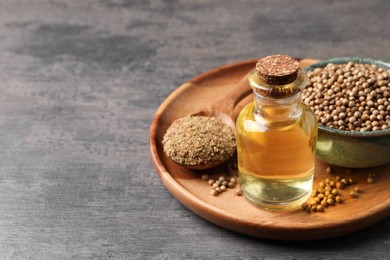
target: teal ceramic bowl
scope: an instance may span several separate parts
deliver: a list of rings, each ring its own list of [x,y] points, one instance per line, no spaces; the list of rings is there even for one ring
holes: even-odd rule
[[[354,132],[330,128],[320,125],[319,126],[317,148],[317,158],[327,163],[338,166],[350,168],[364,168],[382,165],[390,163],[390,128],[383,130],[364,132]],[[350,61],[357,63],[370,64],[375,64],[379,67],[390,69],[390,64],[382,61],[365,58],[347,57],[341,57],[322,61],[305,68],[305,71],[311,71],[315,69],[324,67],[329,63],[340,64],[344,64]]]

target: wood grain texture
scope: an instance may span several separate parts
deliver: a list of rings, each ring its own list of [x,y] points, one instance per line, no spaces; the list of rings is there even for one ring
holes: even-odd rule
[[[326,172],[327,165],[318,161],[316,165],[314,186],[318,187],[319,182],[329,178],[334,180],[336,175],[357,179],[360,187],[364,194],[360,194],[358,199],[350,198],[348,193],[354,188],[349,188],[342,192],[345,202],[341,205],[327,208],[324,213],[308,214],[300,208],[285,212],[274,212],[261,210],[248,203],[243,196],[235,196],[233,191],[223,193],[216,197],[210,194],[211,189],[207,182],[201,180],[200,175],[206,173],[217,176],[226,172],[226,165],[222,165],[217,169],[211,169],[204,171],[189,170],[177,165],[167,158],[162,148],[162,138],[171,123],[167,118],[175,120],[186,115],[182,111],[190,111],[197,106],[207,107],[214,104],[208,97],[217,92],[220,98],[236,91],[236,98],[241,99],[239,92],[245,93],[246,89],[242,86],[238,87],[247,76],[248,67],[254,68],[256,62],[252,60],[218,68],[203,74],[180,87],[167,98],[168,102],[164,102],[158,109],[151,125],[150,136],[150,149],[152,160],[159,175],[167,189],[182,203],[192,211],[209,221],[222,227],[241,233],[258,237],[282,240],[302,240],[321,239],[339,236],[358,231],[385,219],[390,216],[390,165],[386,165],[378,168],[362,169],[354,174],[347,174],[345,169],[338,169],[333,175]],[[378,182],[373,185],[368,184],[366,180],[369,173],[374,171],[378,176]],[[300,64],[301,68],[310,65],[317,60],[303,59]],[[237,104],[236,100],[228,100],[234,104]],[[178,106],[182,109],[171,109]]]
[[[320,59],[343,56],[363,56],[389,61],[390,19],[388,13],[390,1],[382,0],[331,1],[289,0],[186,1],[142,0],[1,0],[0,6],[0,259],[269,259],[387,259],[390,252],[390,219],[350,236],[317,242],[294,243],[277,242],[254,238],[228,231],[204,220],[180,204],[167,190],[156,173],[149,157],[149,127],[156,110],[171,92],[196,75],[222,65],[275,53],[284,53],[297,57],[314,57]]]

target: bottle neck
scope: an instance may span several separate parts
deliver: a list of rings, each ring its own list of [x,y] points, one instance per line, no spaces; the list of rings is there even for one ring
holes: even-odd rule
[[[254,100],[255,104],[254,109],[254,115],[257,121],[260,121],[262,124],[270,126],[284,126],[296,123],[300,118],[302,113],[301,100],[301,91],[291,96],[277,99],[273,98],[265,97],[255,91],[254,92]]]

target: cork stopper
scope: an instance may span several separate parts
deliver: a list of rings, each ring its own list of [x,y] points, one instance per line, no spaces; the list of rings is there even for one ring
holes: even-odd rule
[[[292,82],[297,78],[299,66],[299,62],[289,56],[285,55],[272,55],[259,59],[256,65],[256,72],[260,79],[265,83],[271,85],[284,85],[288,84]]]

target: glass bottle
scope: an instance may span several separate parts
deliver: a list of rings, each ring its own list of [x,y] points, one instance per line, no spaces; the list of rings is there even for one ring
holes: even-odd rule
[[[246,198],[255,205],[265,209],[278,210],[288,209],[296,207],[303,203],[311,194],[315,162],[315,149],[317,137],[317,122],[314,114],[307,105],[301,102],[301,89],[307,85],[308,79],[304,72],[299,69],[299,62],[286,55],[271,55],[259,60],[255,68],[249,75],[249,81],[254,93],[254,100],[242,109],[236,122],[237,140],[238,164],[241,188]]]

